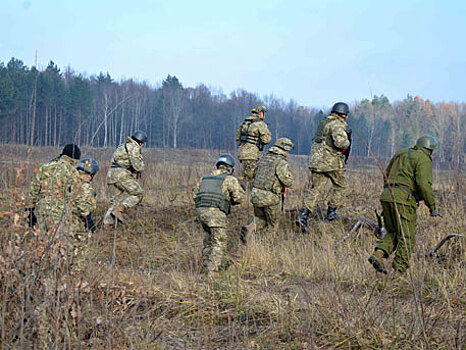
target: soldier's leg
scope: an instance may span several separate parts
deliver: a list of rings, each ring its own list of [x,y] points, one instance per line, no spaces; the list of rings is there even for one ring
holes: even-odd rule
[[[304,200],[304,208],[312,212],[313,208],[315,205],[319,197],[323,192],[326,183],[328,179],[326,173],[320,173],[311,171],[311,179],[310,188],[308,193]]]
[[[136,180],[132,177],[126,177],[120,181],[117,185],[121,189],[128,195],[123,200],[120,205],[126,208],[131,208],[135,206],[142,200],[143,192],[142,188]]]
[[[329,201],[329,206],[337,208],[341,207],[344,201],[346,193],[347,188],[346,171],[344,170],[339,170],[337,171],[329,172],[328,175],[331,181],[333,186],[331,195]]]
[[[111,213],[119,206],[122,199],[123,191],[123,190],[118,187],[114,184],[108,184],[107,187],[107,198],[109,202],[109,207],[104,216],[104,220],[103,221],[105,225],[112,225],[116,222],[115,221]]]
[[[225,227],[211,227],[210,229],[211,235],[210,233],[211,239],[211,248],[209,257],[207,263],[207,268],[209,272],[214,271],[218,271],[223,259],[227,245],[227,235]]]
[[[414,234],[417,216],[416,213],[416,208],[408,206],[398,205],[399,218],[398,233],[398,239],[395,256],[393,262],[393,266],[394,270],[402,273],[406,271],[409,267],[409,260],[412,253],[414,249],[415,242],[415,238]]]
[[[268,235],[273,236],[277,233],[279,227],[280,215],[280,204],[276,204],[276,205],[269,206],[264,208],[265,217],[267,226],[266,228],[267,232]]]
[[[209,259],[211,255],[212,247],[212,240],[213,242],[211,228],[207,225],[201,221],[201,224],[203,228],[204,232],[203,246],[202,253],[202,263],[205,268],[209,267],[208,266]]]
[[[254,212],[255,228],[258,232],[263,230],[267,225],[265,209],[265,207],[254,206]]]
[[[243,184],[247,183],[251,184],[255,177],[257,161],[255,160],[250,159],[246,159],[241,161],[243,174]]]
[[[386,202],[381,202],[382,206],[382,213],[384,225],[387,233],[383,239],[379,239],[376,244],[375,250],[383,252],[384,258],[388,258],[389,255],[395,250],[398,237],[398,221],[395,208],[394,203]]]

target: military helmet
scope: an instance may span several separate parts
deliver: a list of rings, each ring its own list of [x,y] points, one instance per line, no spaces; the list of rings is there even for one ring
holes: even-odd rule
[[[419,146],[423,147],[432,151],[437,148],[438,148],[439,144],[438,140],[433,136],[431,135],[426,134],[418,138],[417,142],[416,140],[416,145]]]
[[[218,169],[220,165],[225,165],[229,167],[234,168],[235,166],[235,160],[233,156],[229,154],[225,153],[221,155],[220,155],[216,162],[216,166]]]
[[[294,145],[292,141],[288,138],[280,138],[278,139],[277,139],[274,145],[275,146],[281,149],[289,152],[290,151],[294,148]]]
[[[259,114],[261,112],[267,113],[265,112],[267,112],[267,108],[265,106],[261,105],[258,105],[254,107],[251,111],[251,113],[255,114]]]
[[[74,144],[69,144],[65,145],[61,153],[61,155],[65,155],[71,158],[76,160],[80,159],[81,155],[81,152],[78,146]]]
[[[338,113],[336,114],[348,115],[350,111],[349,108],[349,107],[346,103],[342,102],[338,102],[334,104],[331,110],[331,112]]]
[[[92,176],[96,176],[94,175],[99,171],[99,167],[98,162],[94,159],[88,158],[84,158],[86,159],[82,159],[78,164],[76,169],[81,170]]]
[[[131,135],[131,138],[140,143],[146,143],[147,141],[147,135],[144,131],[138,130]]]

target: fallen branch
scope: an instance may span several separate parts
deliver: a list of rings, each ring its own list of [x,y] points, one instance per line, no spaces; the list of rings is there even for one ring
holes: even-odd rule
[[[339,241],[336,242],[335,247],[339,245],[352,235],[355,232],[359,230],[362,225],[366,225],[376,230],[375,232],[375,236],[380,239],[383,239],[387,233],[385,228],[383,227],[382,222],[381,216],[375,211],[377,218],[377,222],[367,218],[363,215],[359,216],[358,220],[349,232],[342,236]]]
[[[427,257],[434,257],[436,252],[437,251],[449,240],[454,237],[464,237],[464,235],[463,234],[455,233],[451,233],[453,234],[449,234],[442,239],[435,247],[428,251],[425,255]]]

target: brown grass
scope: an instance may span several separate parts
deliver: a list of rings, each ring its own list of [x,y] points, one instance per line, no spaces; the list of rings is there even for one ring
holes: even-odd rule
[[[237,244],[237,233],[252,211],[252,206],[246,204],[234,209],[231,218],[231,253],[228,266],[214,279],[207,279],[199,269],[203,230],[195,223],[190,191],[194,181],[211,169],[217,153],[194,150],[144,150],[147,167],[141,180],[145,191],[143,204],[129,214],[131,219],[126,227],[107,232],[99,229],[90,242],[91,251],[86,269],[81,273],[73,275],[53,244],[26,228],[22,203],[33,169],[57,154],[58,150],[41,148],[30,151],[22,147],[4,146],[1,157],[0,256],[0,342],[2,348],[103,349],[466,349],[466,254],[464,238],[453,240],[438,251],[442,259],[425,258],[424,254],[449,232],[465,233],[464,174],[436,171],[434,188],[443,218],[431,218],[425,205],[419,208],[416,249],[407,274],[399,279],[392,273],[385,277],[377,275],[367,261],[375,242],[373,232],[365,227],[334,249],[335,242],[351,228],[361,214],[374,218],[381,186],[381,172],[366,162],[365,169],[349,170],[349,190],[346,208],[339,211],[347,217],[337,222],[314,221],[310,235],[297,234],[293,221],[307,185],[306,157],[291,157],[290,162],[297,183],[289,192],[278,237],[251,237],[247,248]],[[105,209],[105,176],[112,150],[85,149],[82,155],[97,157],[102,168],[95,180],[98,197],[98,211],[95,215],[99,226]],[[325,198],[319,204],[325,208]]]

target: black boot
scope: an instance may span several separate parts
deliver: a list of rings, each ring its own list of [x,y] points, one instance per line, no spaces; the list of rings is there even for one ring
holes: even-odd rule
[[[332,221],[336,219],[339,219],[340,217],[336,212],[337,207],[333,207],[329,206],[327,212],[327,220]]]
[[[300,212],[298,217],[296,218],[295,222],[297,226],[307,228],[308,221],[308,217],[310,213],[309,209],[303,208]]]

